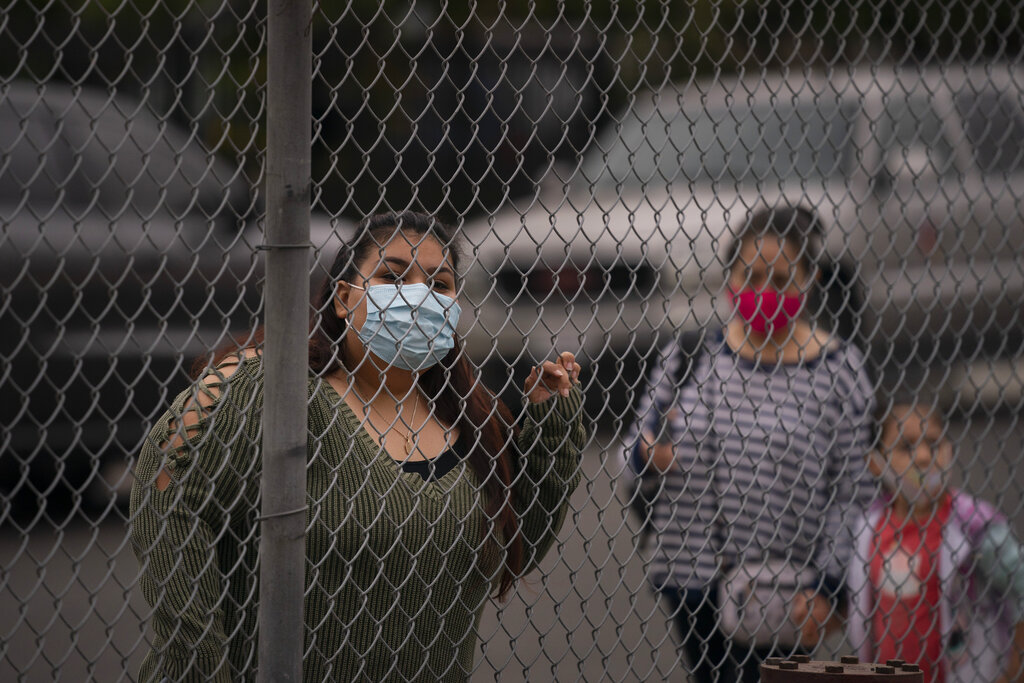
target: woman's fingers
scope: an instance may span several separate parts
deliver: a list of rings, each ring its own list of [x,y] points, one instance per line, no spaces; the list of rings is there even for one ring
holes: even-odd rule
[[[795,596],[791,612],[791,620],[800,627],[803,646],[815,647],[823,636],[829,632],[833,625],[834,619],[832,615],[831,603],[826,598],[811,591],[804,591]]]
[[[795,596],[791,611],[791,620],[799,628],[801,636],[801,645],[813,647],[816,643],[816,626],[810,616],[810,599],[807,595],[800,593]]]
[[[548,395],[558,393],[564,396],[568,396],[568,389],[570,385],[569,372],[561,365],[550,361],[546,361],[533,369],[527,381],[527,393],[532,394],[540,389]]]
[[[797,594],[794,599],[791,611],[791,618],[793,622],[802,627],[808,615],[808,602],[806,597],[801,594]]]
[[[559,362],[567,371],[572,382],[578,381],[578,378],[581,371],[581,367],[575,360],[574,354],[570,352],[562,352],[559,356]]]
[[[568,368],[563,364],[559,364],[549,361],[545,361],[541,367],[541,380],[545,387],[553,393],[557,392],[566,397],[569,395],[571,384],[570,373],[572,368]]]
[[[543,366],[543,365],[533,367],[525,383],[524,390],[527,395],[538,400],[542,400],[555,391],[558,385],[553,378],[549,377]]]
[[[575,363],[574,353],[569,352],[562,352],[559,356],[559,362],[563,365],[567,372],[571,372]]]
[[[556,393],[565,397],[569,396],[572,384],[577,382],[582,368],[575,360],[574,354],[570,352],[564,352],[558,355],[558,361],[544,361],[541,365],[533,367],[526,381],[525,392],[529,397],[535,401],[543,400]]]

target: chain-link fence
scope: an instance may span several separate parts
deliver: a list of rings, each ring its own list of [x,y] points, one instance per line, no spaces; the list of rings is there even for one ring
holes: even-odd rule
[[[1024,631],[1021,389],[1024,381],[1024,80],[1021,7],[1009,2],[557,3],[459,8],[443,2],[353,2],[312,7],[311,191],[288,184],[300,161],[272,157],[274,113],[307,87],[268,88],[268,63],[301,55],[267,53],[268,7],[228,0],[44,3],[10,0],[0,19],[0,489],[0,678],[7,680],[230,680],[256,677],[260,631],[300,648],[306,680],[749,680],[764,657],[797,654],[917,662],[928,680],[1016,680]],[[264,255],[302,252],[271,237],[282,196],[311,208],[311,294],[304,504],[266,508],[279,476],[261,483],[264,437],[281,436],[264,412]],[[278,635],[258,598],[281,577],[265,573],[267,523],[305,516],[301,630]]]

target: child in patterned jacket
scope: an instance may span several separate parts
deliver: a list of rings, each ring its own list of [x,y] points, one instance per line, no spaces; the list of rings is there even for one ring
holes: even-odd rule
[[[946,485],[954,451],[944,422],[930,406],[897,404],[880,422],[876,450],[869,454],[869,469],[882,481],[882,494],[854,524],[855,553],[848,577],[848,636],[864,661],[900,659],[921,665],[927,682],[957,682],[1024,681],[1021,652],[1024,648],[1024,552],[1012,533],[1006,520],[992,505]]]

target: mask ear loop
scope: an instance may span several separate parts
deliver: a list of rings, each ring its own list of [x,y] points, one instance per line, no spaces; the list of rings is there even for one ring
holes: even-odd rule
[[[877,448],[874,448],[868,454],[868,459],[871,464],[873,464],[879,468],[879,472],[876,476],[879,478],[884,478],[884,474],[892,470],[887,460]]]
[[[883,470],[888,467],[888,463],[877,448],[871,450],[868,454],[868,459],[876,464],[882,468]]]
[[[950,476],[952,471],[953,453],[953,445],[948,439],[944,439],[935,446],[933,453],[933,461],[929,469],[930,471],[925,480],[927,485],[935,489],[933,493],[937,494],[948,489],[950,485]]]
[[[366,288],[355,284],[349,281],[343,280],[341,282],[345,282],[349,287],[360,290],[366,292]]]
[[[936,451],[936,459],[944,459],[944,464],[942,469],[947,470],[952,467],[953,457],[953,443],[947,439],[943,439],[938,445]]]
[[[365,292],[366,288],[355,284],[345,280],[341,280],[338,282],[345,282],[349,287],[361,290]],[[335,289],[334,297],[340,301],[340,298],[337,292],[337,285]],[[343,304],[346,308],[347,310],[347,305]],[[347,330],[348,325],[346,325]]]
[[[365,292],[366,288],[355,284],[346,280],[340,280],[340,282],[345,282],[349,287],[361,290]],[[345,332],[347,333],[350,328],[351,330],[351,324],[350,322],[345,325]],[[340,298],[337,293],[337,286],[335,289],[335,296],[340,302]],[[343,305],[348,306],[343,303]]]

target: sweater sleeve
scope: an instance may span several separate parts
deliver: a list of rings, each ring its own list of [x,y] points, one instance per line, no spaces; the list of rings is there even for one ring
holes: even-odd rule
[[[141,669],[139,680],[227,681],[231,679],[222,603],[226,597],[216,547],[226,533],[231,501],[239,499],[243,486],[239,463],[253,460],[257,449],[245,432],[242,416],[231,392],[234,384],[206,382],[182,393],[154,427],[140,453],[131,500],[131,545],[140,565],[140,584],[144,597],[152,609],[152,625],[156,637]],[[188,411],[196,411],[199,420],[186,421]],[[170,480],[161,482],[157,476],[162,472],[170,475]],[[202,402],[199,397],[203,392],[214,399]]]
[[[856,513],[865,510],[874,492],[866,472],[866,456],[871,446],[874,397],[861,355],[851,348],[844,367],[839,369],[834,387],[833,403],[837,421],[835,426],[834,439],[826,464],[830,490],[830,502],[825,512],[824,534],[816,545],[815,564],[821,574],[818,589],[836,601],[845,583],[846,572],[853,552],[852,528],[848,522]]]
[[[578,384],[572,388],[568,397],[557,395],[543,402],[527,404],[525,423],[517,441],[521,466],[513,486],[514,500],[525,545],[524,575],[535,568],[553,544],[565,519],[570,497],[581,479],[580,465],[581,455],[586,439],[582,415],[582,393]]]

